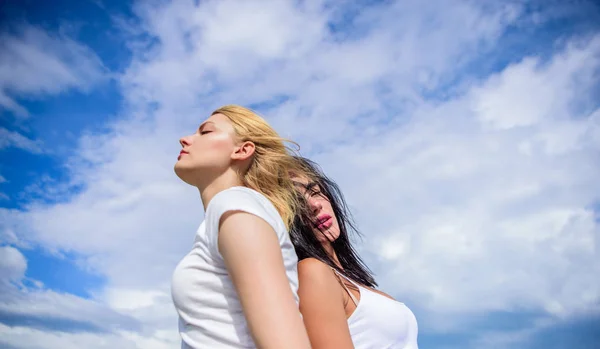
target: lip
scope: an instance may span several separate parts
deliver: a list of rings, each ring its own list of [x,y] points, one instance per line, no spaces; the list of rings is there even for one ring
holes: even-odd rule
[[[177,159],[179,160],[184,154],[188,154],[189,153],[183,150],[181,150]]]
[[[315,223],[316,223],[317,227],[319,230],[328,229],[330,228],[333,222],[332,220],[332,216],[327,214],[323,214],[319,216],[318,217]]]

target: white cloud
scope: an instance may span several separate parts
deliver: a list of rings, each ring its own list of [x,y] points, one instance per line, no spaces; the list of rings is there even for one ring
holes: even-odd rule
[[[131,310],[143,308],[153,305],[157,298],[169,298],[167,294],[155,291],[143,292],[139,290],[121,289],[109,289],[104,292],[104,296],[106,297],[106,301],[113,309],[127,310]]]
[[[41,289],[21,289],[20,292],[13,292],[3,295],[0,304],[0,313],[4,319],[11,319],[19,324],[22,320],[24,324],[36,324],[32,327],[55,329],[61,331],[69,331],[69,327],[82,328],[94,332],[109,332],[120,329],[139,330],[138,322],[128,315],[119,313],[95,301],[68,294]],[[67,324],[61,327],[61,323]]]
[[[50,34],[33,26],[23,25],[17,29],[15,34],[4,33],[0,37],[0,106],[20,116],[28,116],[27,110],[16,101],[14,97],[22,97],[29,98],[57,94],[70,89],[75,89],[86,91],[104,77],[104,69],[99,59],[93,51],[69,38]]]
[[[179,346],[173,340],[172,336],[161,331],[156,331],[152,337],[144,336],[134,332],[122,331],[112,334],[83,333],[70,333],[45,331],[19,326],[10,327],[0,324],[0,342],[3,348],[11,349],[16,348],[53,348],[70,349],[87,348],[110,349],[118,348],[121,349],[169,349]]]
[[[3,277],[0,283],[1,294],[0,299],[0,316],[3,320],[18,326],[23,324],[42,329],[53,329],[61,331],[69,331],[69,327],[84,328],[93,332],[110,332],[116,330],[132,330],[139,331],[140,327],[137,321],[125,312],[119,313],[103,304],[93,300],[85,299],[71,294],[59,293],[50,290],[44,289],[42,284],[33,280],[26,278],[27,261],[23,254],[16,248],[11,246],[0,246],[0,273]],[[27,284],[33,284],[35,287],[28,287]]]
[[[487,84],[474,92],[474,109],[483,122],[497,128],[509,128],[519,126],[530,126],[549,119],[569,119],[573,114],[572,110],[574,100],[584,102],[585,98],[579,97],[575,94],[587,94],[587,88],[598,78],[597,67],[599,63],[600,38],[596,37],[591,43],[587,43],[587,49],[577,48],[582,43],[574,43],[563,53],[553,58],[552,62],[543,65],[538,57],[529,57],[518,64],[511,66],[501,73],[490,78]]]
[[[21,227],[25,227],[25,222],[23,221],[25,213],[15,209],[0,208],[0,243],[4,245],[11,245],[20,248],[25,247],[27,243],[27,238],[25,240],[26,232],[21,229]]]
[[[600,187],[595,176],[600,170],[596,161],[600,148],[598,137],[600,110],[583,112],[571,107],[585,102],[597,79],[591,74],[599,68],[600,41],[596,36],[582,45],[570,46],[551,60],[546,69],[541,69],[529,58],[510,66],[457,99],[433,106],[424,105],[411,111],[413,119],[400,127],[390,128],[374,137],[367,135],[349,144],[323,150],[317,159],[340,181],[356,207],[372,253],[380,258],[379,266],[384,285],[427,308],[450,313],[528,309],[563,316],[584,312],[597,305],[600,294],[600,284],[595,276],[600,272],[600,261],[596,258],[598,226],[596,213],[591,206],[600,198]],[[492,100],[488,108],[471,108],[482,105]],[[548,110],[545,101],[555,107]]]
[[[100,335],[92,333],[68,333],[44,331],[21,326],[17,326],[11,327],[0,324],[0,343],[3,347],[11,349],[16,348],[66,348],[64,349],[88,348],[111,349],[116,348],[131,349],[138,348],[134,342],[124,339],[121,334],[104,334]]]
[[[27,266],[27,262],[23,255],[21,254],[19,250],[10,246],[0,246],[0,273],[3,277],[2,278],[2,285],[6,282],[20,282],[24,276]],[[6,287],[8,285],[3,285],[2,288]]]
[[[129,293],[118,290],[108,290],[109,297],[101,302],[64,293],[59,293],[46,289],[39,281],[26,278],[27,261],[18,249],[10,246],[1,246],[0,251],[0,273],[3,277],[0,283],[0,317],[4,323],[0,325],[0,346],[11,348],[70,348],[83,347],[106,348],[168,348],[176,345],[178,335],[175,329],[161,330],[172,318],[173,308],[168,296],[154,292],[148,297],[143,292]]]
[[[193,130],[217,105],[263,103],[261,110],[281,133],[300,142],[304,153],[313,157],[342,185],[366,238],[361,247],[384,289],[427,313],[429,328],[456,330],[469,314],[525,309],[553,316],[570,316],[598,303],[600,284],[592,277],[600,272],[596,252],[598,227],[591,205],[600,198],[597,158],[600,147],[599,112],[590,108],[588,94],[597,82],[599,38],[574,38],[546,59],[537,56],[515,57],[514,63],[491,76],[476,78],[469,74],[470,63],[504,50],[494,45],[507,28],[527,16],[519,5],[457,1],[429,2],[407,1],[378,5],[370,9],[348,9],[309,1],[296,7],[289,2],[245,2],[241,7],[227,1],[201,2],[198,8],[180,1],[156,8],[142,2],[135,7],[145,32],[159,40],[152,44],[133,42],[133,58],[121,81],[128,108],[107,134],[83,136],[68,166],[73,183],[86,188],[69,201],[53,205],[33,202],[22,215],[6,210],[6,238],[33,241],[51,249],[75,251],[86,256],[80,263],[107,277],[106,289],[96,291],[93,302],[105,304],[117,314],[126,313],[142,324],[144,336],[130,332],[122,334],[122,346],[158,347],[173,340],[176,322],[168,294],[171,271],[190,246],[203,214],[197,191],[179,182],[172,172],[180,136]],[[32,331],[51,348],[60,346],[54,333],[15,327],[3,330],[23,334]],[[73,341],[93,340],[85,334],[74,334]],[[335,21],[340,30],[332,33],[326,24]]]
[[[0,127],[0,151],[4,149],[4,148],[13,147],[19,148],[33,153],[41,153],[42,151],[41,147],[38,141],[35,141],[28,138],[17,132],[8,130]]]

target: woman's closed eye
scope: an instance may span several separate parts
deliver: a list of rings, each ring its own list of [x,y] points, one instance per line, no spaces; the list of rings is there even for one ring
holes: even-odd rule
[[[321,195],[321,191],[317,189],[311,189],[309,193],[310,197],[312,197],[316,196]]]

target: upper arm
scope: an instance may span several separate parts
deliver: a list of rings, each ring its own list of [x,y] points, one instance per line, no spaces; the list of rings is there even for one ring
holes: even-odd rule
[[[264,220],[252,214],[240,211],[229,211],[221,216],[218,236],[218,248],[225,262],[226,267],[238,294],[250,331],[258,348],[309,348],[310,346],[285,270],[282,254],[278,238],[272,226]]]
[[[301,261],[298,266],[300,307],[305,325],[313,348],[338,348],[343,349],[354,348],[350,334],[340,285],[333,272],[328,265],[313,258],[308,258]]]

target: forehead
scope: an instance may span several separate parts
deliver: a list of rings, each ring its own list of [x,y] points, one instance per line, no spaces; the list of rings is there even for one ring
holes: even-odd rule
[[[218,113],[212,115],[203,122],[203,125],[210,126],[208,125],[213,125],[221,129],[232,130],[233,130],[233,126],[231,122],[228,117],[223,114]]]
[[[306,176],[302,175],[300,175],[292,174],[292,180],[294,183],[295,184],[303,186],[309,185],[310,181]]]
[[[311,181],[311,180],[304,176],[293,176],[292,180],[294,184],[297,189],[304,190],[315,189],[319,187],[317,182]]]

